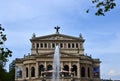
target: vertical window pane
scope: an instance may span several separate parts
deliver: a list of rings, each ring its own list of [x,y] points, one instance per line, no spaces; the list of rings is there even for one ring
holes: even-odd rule
[[[45,48],[47,48],[47,43],[44,44]]]
[[[19,67],[17,69],[17,78],[22,78],[22,69],[23,68]]]
[[[33,66],[31,69],[31,77],[35,77],[35,68]]]
[[[74,48],[74,43],[72,43],[72,48]]]
[[[71,48],[71,46],[69,42],[68,44],[68,48]]]
[[[43,48],[43,43],[42,44],[41,42],[40,47]]]
[[[60,47],[63,48],[63,44],[61,43],[60,42]]]
[[[52,42],[52,48],[56,47],[55,46],[54,42],[53,44]]]
[[[76,48],[78,48],[78,43],[76,43]]]
[[[37,46],[38,49],[39,47],[39,43],[38,42],[36,46]]]
[[[26,68],[26,77],[28,77],[28,68]]]

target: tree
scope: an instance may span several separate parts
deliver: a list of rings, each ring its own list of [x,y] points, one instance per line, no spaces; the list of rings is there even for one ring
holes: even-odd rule
[[[0,67],[0,81],[9,81],[9,78],[8,73],[1,65]]]
[[[6,62],[8,61],[8,57],[11,57],[12,55],[12,51],[5,47],[5,44],[4,44],[7,39],[6,36],[6,34],[2,33],[6,30],[5,29],[1,27],[1,23],[0,25],[0,66],[4,67]]]
[[[110,11],[110,10],[114,9],[116,5],[115,0],[92,0],[92,2],[94,5],[94,6],[97,10],[95,13],[96,16],[105,16],[105,13]],[[91,9],[89,9],[85,12],[89,13],[89,10]]]
[[[7,39],[6,36],[6,34],[2,33],[6,30],[5,29],[1,27],[1,23],[0,26],[0,81],[9,81],[9,80],[8,76],[9,78],[8,73],[4,68],[5,65],[8,60],[9,59],[7,58],[12,56],[12,51],[11,51],[7,48],[5,46],[5,44],[4,44]]]
[[[8,74],[9,78],[9,81],[15,81],[15,61],[13,60],[11,64],[10,62],[9,69],[9,76]]]

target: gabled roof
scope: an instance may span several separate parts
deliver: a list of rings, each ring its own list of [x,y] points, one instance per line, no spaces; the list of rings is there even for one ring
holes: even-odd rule
[[[62,34],[59,34],[55,33],[57,34],[52,34],[38,37],[33,36],[35,37],[32,37],[32,39],[30,39],[31,41],[38,40],[80,40],[84,42],[84,39],[81,37],[76,37]]]

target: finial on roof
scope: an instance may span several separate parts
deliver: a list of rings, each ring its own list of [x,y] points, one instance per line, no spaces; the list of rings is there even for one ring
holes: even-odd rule
[[[56,34],[59,34],[59,31],[60,27],[56,26],[58,27],[54,27],[55,30],[56,28]]]
[[[79,38],[83,39],[82,34],[80,32]]]
[[[32,38],[35,38],[36,36],[35,32],[34,34],[33,32]]]

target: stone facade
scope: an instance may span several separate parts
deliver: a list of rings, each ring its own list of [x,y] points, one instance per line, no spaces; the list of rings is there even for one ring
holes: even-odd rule
[[[88,55],[84,54],[84,45],[83,45],[85,40],[83,38],[81,34],[80,35],[79,37],[75,37],[62,34],[59,34],[58,30],[55,34],[47,35],[46,36],[36,37],[34,33],[33,36],[30,40],[31,42],[31,54],[26,55],[25,54],[23,58],[16,58],[15,63],[16,72],[15,73],[15,81],[41,81],[45,80],[47,81],[51,81],[53,64],[53,60],[54,50],[56,45],[59,45],[60,49],[60,80],[63,81],[100,81],[100,61],[99,59],[95,59]]]

